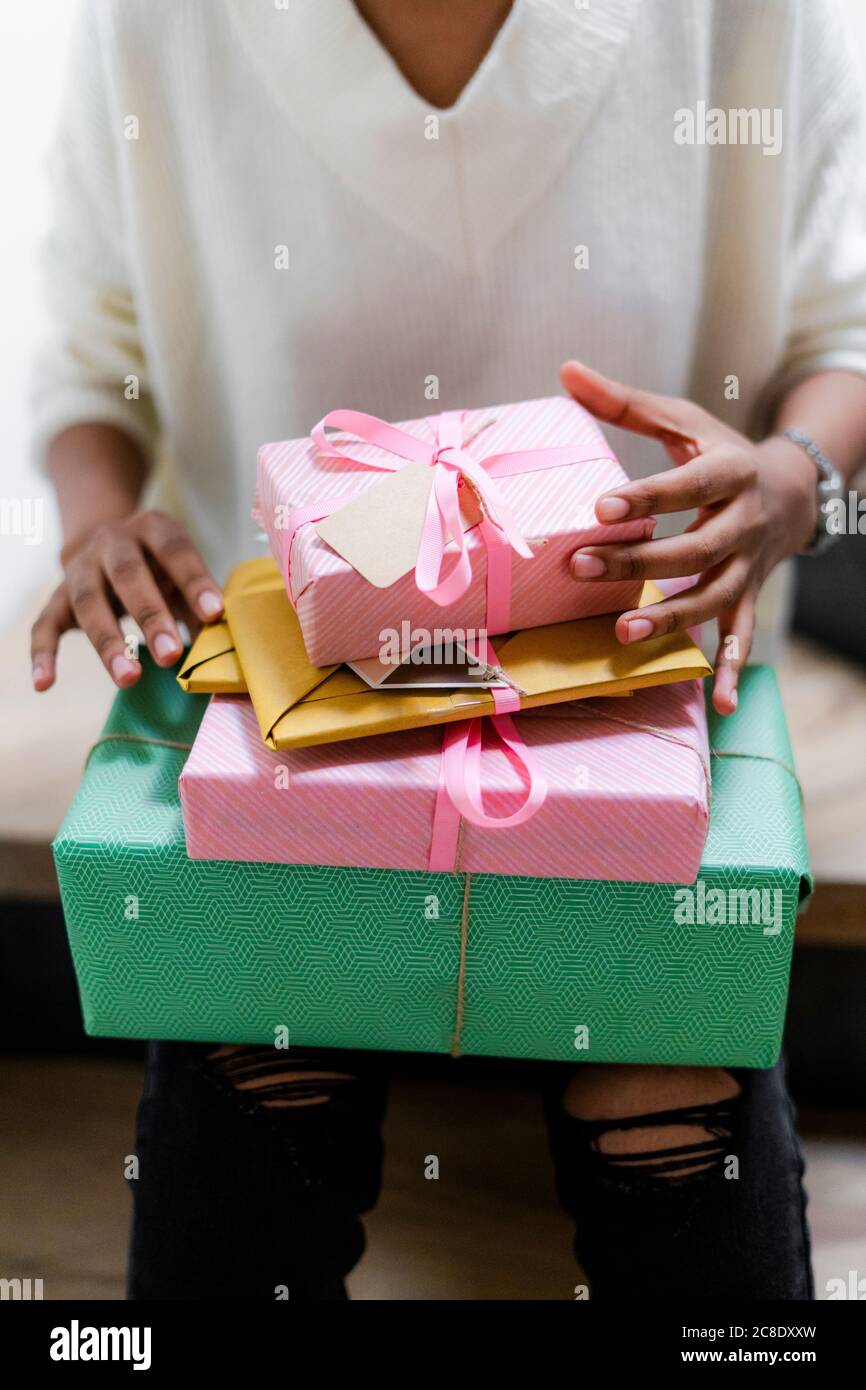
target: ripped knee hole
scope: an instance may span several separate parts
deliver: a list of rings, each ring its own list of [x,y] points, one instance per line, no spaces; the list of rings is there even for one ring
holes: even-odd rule
[[[351,1074],[323,1066],[320,1058],[293,1054],[289,1057],[275,1052],[273,1048],[242,1045],[222,1045],[207,1053],[206,1062],[212,1071],[220,1076],[236,1090],[245,1093],[258,1104],[266,1108],[307,1107],[328,1104],[347,1085],[357,1081]]]
[[[735,1137],[736,1111],[741,1088],[733,1076],[722,1069],[609,1067],[575,1074],[563,1095],[563,1109],[581,1124],[591,1151],[610,1173],[639,1180],[683,1181],[718,1170],[729,1155],[730,1140]]]

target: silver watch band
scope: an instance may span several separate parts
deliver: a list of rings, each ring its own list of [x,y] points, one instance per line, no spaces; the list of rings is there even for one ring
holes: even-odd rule
[[[828,482],[836,472],[832,462],[811,437],[803,431],[789,428],[781,431],[781,436],[802,447],[815,464],[821,478]]]
[[[829,531],[828,524],[831,503],[844,496],[844,480],[829,458],[805,431],[790,428],[779,431],[780,435],[803,449],[814,463],[818,477],[817,486],[817,519],[815,532],[806,553],[811,554],[821,553],[838,538],[838,533]]]

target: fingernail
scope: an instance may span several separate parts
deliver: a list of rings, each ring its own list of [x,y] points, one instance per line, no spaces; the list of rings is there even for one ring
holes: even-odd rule
[[[645,618],[630,619],[627,625],[627,640],[631,642],[644,640],[653,635],[654,629],[653,623],[649,620]]]
[[[630,510],[630,504],[627,499],[620,497],[603,497],[596,503],[596,514],[599,520],[606,522],[612,522],[620,520],[627,516]]]
[[[734,711],[737,707],[738,703],[738,691],[735,687],[729,694],[729,701]]]
[[[35,664],[32,669],[32,679],[34,686],[46,678],[47,674],[45,667],[40,664]]]
[[[152,648],[155,657],[159,660],[168,660],[180,654],[181,646],[179,639],[167,633],[159,633],[153,641]]]
[[[139,664],[131,660],[122,654],[118,654],[112,660],[110,666],[112,677],[116,682],[120,682],[129,677],[137,675],[139,671]]]
[[[604,560],[599,556],[576,552],[572,558],[571,566],[574,577],[589,579],[598,577],[605,573],[606,567]]]
[[[217,618],[223,611],[223,602],[219,594],[213,591],[206,591],[198,597],[198,605],[201,613],[207,619]]]

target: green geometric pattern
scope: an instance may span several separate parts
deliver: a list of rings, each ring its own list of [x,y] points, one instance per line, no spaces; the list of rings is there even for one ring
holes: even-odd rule
[[[462,875],[240,863],[206,863],[186,859],[177,780],[187,754],[182,750],[112,740],[98,745],[53,848],[87,1031],[96,1036],[272,1043],[279,1027],[287,1027],[291,1045],[448,1052],[455,1024],[464,882]],[[795,916],[811,887],[797,786],[788,772],[772,762],[714,758],[711,824],[701,875],[707,888],[764,888],[781,892],[783,929],[766,936],[761,925],[677,925],[674,886],[478,875],[471,880],[461,1052],[548,1059],[767,1067],[778,1055],[785,1009]],[[207,700],[181,693],[171,674],[147,663],[140,685],[117,696],[105,732],[191,743]],[[752,667],[743,676],[738,713],[726,722],[710,714],[713,746],[792,761],[775,677],[769,668]],[[588,1048],[574,1046],[580,1028],[588,1029]]]

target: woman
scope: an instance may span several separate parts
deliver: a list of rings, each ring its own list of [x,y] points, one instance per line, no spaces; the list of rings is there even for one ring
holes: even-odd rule
[[[333,406],[358,407],[388,418],[550,394],[560,362],[562,386],[620,434],[615,444],[634,482],[598,503],[600,520],[656,513],[685,534],[575,554],[575,576],[699,577],[694,587],[617,622],[623,643],[717,618],[719,629],[713,699],[721,715],[734,711],[761,583],[780,560],[814,543],[818,484],[852,472],[866,445],[866,252],[852,215],[861,144],[859,95],[833,1],[633,0],[321,0],[306,5],[238,0],[103,0],[85,9],[55,161],[59,215],[45,260],[57,327],[37,372],[36,423],[64,521],[63,580],[33,629],[34,686],[51,686],[61,633],[80,625],[119,688],[134,684],[142,669],[124,645],[116,614],[134,615],[158,664],[170,667],[182,651],[177,618],[210,622],[222,611],[217,575],[254,548],[249,512],[256,445],[301,433]],[[138,1142],[130,1296],[337,1299],[364,1243],[359,1216],[376,1198],[384,1085],[376,1057],[157,1044],[151,1050]],[[546,1107],[560,1198],[577,1223],[576,1247],[596,1297],[812,1298],[800,1158],[781,1072],[587,1065],[550,1068]],[[142,508],[158,445],[170,499],[159,512]]]

